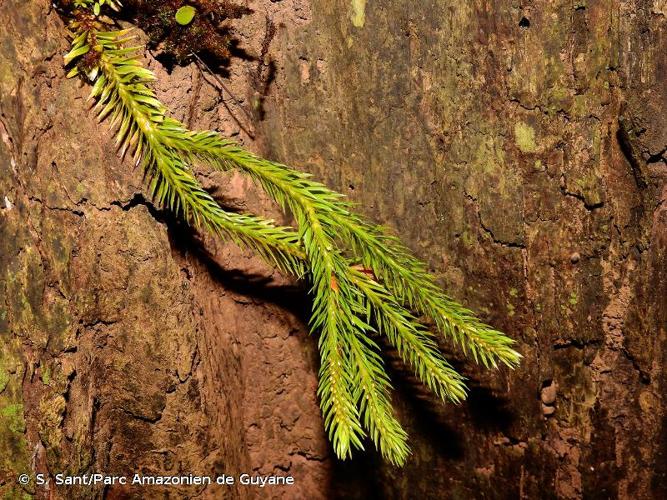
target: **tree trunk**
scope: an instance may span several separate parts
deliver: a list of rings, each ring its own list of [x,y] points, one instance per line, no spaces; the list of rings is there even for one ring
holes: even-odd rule
[[[326,488],[330,459],[316,397],[317,348],[303,324],[305,292],[277,275],[249,253],[206,237],[204,243],[146,198],[141,169],[119,159],[106,124],[97,125],[86,101],[91,87],[66,78],[61,59],[68,49],[63,22],[46,1],[0,1],[0,24],[7,28],[0,46],[1,103],[0,182],[1,214],[0,313],[0,492],[13,498],[21,492],[49,495],[33,483],[21,490],[15,478],[25,472],[77,475],[96,471],[115,475],[289,473],[298,479],[295,489],[303,497],[318,497]],[[160,97],[172,107],[177,117],[199,127],[215,127],[230,132],[235,123],[224,111],[217,90],[206,82],[196,67],[178,68],[169,75],[155,60],[148,61],[159,76]],[[219,497],[222,488],[183,487],[147,488],[132,487],[56,488],[52,482],[49,489],[55,498],[89,498],[107,493],[111,498],[145,498],[170,493],[175,499],[190,496]],[[205,178],[211,190],[220,183],[219,196],[232,203],[262,206],[262,201],[241,179]],[[223,488],[232,497],[261,496],[262,491],[241,490],[238,485]],[[247,28],[261,41],[265,19],[259,18]],[[234,68],[237,86],[245,85],[242,68]]]
[[[472,388],[468,402],[459,406],[436,404],[395,365],[396,404],[411,436],[412,458],[402,471],[385,465],[370,451],[343,465],[331,458],[316,400],[316,339],[307,334],[307,291],[276,275],[248,253],[191,232],[145,198],[141,172],[116,156],[108,129],[95,123],[85,101],[89,88],[65,79],[60,56],[66,51],[62,22],[45,1],[4,0],[0,5],[0,21],[5,30],[0,48],[0,296],[0,493],[46,493],[33,483],[21,489],[15,478],[19,473],[222,474],[287,472],[295,477],[295,487],[268,491],[242,487],[141,489],[130,487],[49,489],[54,498],[145,495],[313,498],[334,497],[512,498],[663,498],[667,492],[667,412],[663,394],[667,380],[667,166],[667,4],[663,1],[511,1],[259,0],[249,3],[257,12],[237,26],[248,52],[259,53],[265,31],[264,10],[279,27],[266,58],[233,62],[226,84],[248,103],[264,98],[263,120],[248,114],[216,90],[216,81],[193,65],[169,72],[147,55],[159,78],[158,91],[178,117],[194,127],[218,129],[268,156],[311,172],[358,203],[360,211],[393,229],[433,270],[450,293],[518,341],[524,360],[517,371],[486,372],[460,360]],[[238,177],[205,176],[216,195],[243,208],[277,214],[260,192]],[[255,142],[243,130],[254,130]]]

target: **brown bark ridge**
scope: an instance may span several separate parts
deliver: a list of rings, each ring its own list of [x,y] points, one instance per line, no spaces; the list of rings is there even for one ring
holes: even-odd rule
[[[665,150],[667,146],[667,5],[664,1],[463,1],[317,0],[310,2],[311,18],[302,28],[281,31],[282,58],[264,129],[268,155],[300,165],[351,196],[368,214],[394,228],[433,269],[449,291],[520,342],[525,359],[517,372],[496,374],[469,371],[473,389],[466,405],[435,409],[408,386],[399,399],[412,439],[414,455],[405,470],[393,470],[366,456],[346,472],[364,477],[369,489],[393,498],[419,493],[429,498],[664,498],[667,490],[667,423],[665,410],[667,301],[667,205]]]
[[[145,197],[141,170],[119,159],[105,125],[96,124],[86,99],[91,87],[63,77],[62,57],[67,51],[64,24],[46,1],[0,1],[0,23],[3,27],[0,48],[0,227],[0,489],[0,498],[15,498],[35,494],[39,498],[217,498],[222,493],[231,498],[263,497],[264,490],[189,487],[145,488],[115,486],[104,488],[18,486],[16,475],[27,472],[77,475],[94,472],[116,475],[283,473],[299,478],[293,492],[316,499],[326,487],[330,460],[316,397],[317,349],[302,323],[306,294],[248,253],[208,238],[203,242]],[[160,76],[159,93],[179,118],[199,127],[214,127],[234,135],[235,123],[224,111],[218,92],[195,67],[177,68],[170,74],[151,58],[147,61]],[[216,195],[239,208],[263,208],[262,201],[242,179],[203,178]],[[246,28],[261,41],[265,21],[261,16]],[[240,67],[230,80],[244,82]]]
[[[242,250],[193,235],[144,197],[140,173],[116,157],[110,136],[86,113],[87,88],[64,79],[62,23],[45,1],[1,1],[0,90],[0,370],[0,492],[11,498],[35,493],[60,498],[168,496],[176,498],[221,496],[221,489],[52,489],[19,488],[15,479],[20,472],[195,473],[290,472],[298,483],[293,489],[262,491],[234,487],[223,491],[230,497],[488,498],[663,498],[667,492],[666,348],[667,306],[667,193],[665,189],[667,136],[667,2],[658,1],[494,1],[294,0],[249,2],[258,12],[238,25],[242,43],[259,53],[265,29],[262,11],[279,27],[266,60],[233,63],[228,84],[251,104],[265,92],[264,121],[254,123],[193,66],[167,71],[148,58],[159,77],[160,96],[189,124],[237,135],[256,150],[309,171],[350,196],[366,214],[394,229],[431,267],[451,293],[519,341],[525,360],[516,372],[486,372],[462,363],[472,387],[470,399],[459,407],[437,405],[396,365],[396,404],[412,438],[413,457],[404,469],[392,469],[369,452],[344,465],[332,461],[317,408],[315,344],[303,325],[305,294]],[[271,213],[265,198],[239,177],[206,176],[206,184],[228,202]],[[251,143],[222,104],[256,132],[259,142]],[[270,57],[277,71],[270,87],[260,81]]]

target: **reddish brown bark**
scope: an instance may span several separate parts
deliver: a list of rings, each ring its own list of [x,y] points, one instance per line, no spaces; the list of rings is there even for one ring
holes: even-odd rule
[[[397,369],[397,406],[412,438],[413,458],[403,470],[387,467],[371,451],[342,466],[331,457],[316,402],[317,345],[304,326],[308,307],[305,291],[276,274],[247,253],[208,238],[203,241],[145,198],[140,172],[116,157],[110,136],[86,112],[87,87],[65,80],[60,58],[66,49],[62,22],[45,1],[0,3],[0,23],[6,27],[0,48],[0,297],[0,491],[9,496],[44,490],[18,487],[14,477],[23,471],[83,473],[290,473],[297,479],[293,489],[254,490],[235,486],[224,491],[234,497],[350,497],[503,498],[662,498],[667,490],[667,436],[664,401],[667,306],[666,124],[667,7],[660,1],[538,2],[439,2],[294,0],[250,2],[257,12],[238,23],[237,32],[250,53],[260,53],[267,25],[261,13],[267,11],[278,28],[267,55],[275,66],[275,81],[266,82],[268,61],[234,61],[225,83],[247,103],[244,108],[225,98],[236,119],[228,113],[212,78],[192,65],[168,72],[147,53],[151,68],[159,74],[159,96],[189,125],[239,137],[252,149],[312,172],[359,203],[362,212],[392,227],[431,267],[449,291],[519,341],[525,360],[517,372],[486,372],[462,363],[473,387],[467,404],[442,408]],[[242,178],[203,174],[206,186],[237,208],[278,215],[263,195]],[[220,489],[170,488],[173,497],[216,497]],[[101,490],[50,489],[54,498],[102,496]],[[108,488],[109,497],[146,494],[143,489]],[[249,108],[264,97],[264,121]],[[252,143],[239,124],[258,138]]]

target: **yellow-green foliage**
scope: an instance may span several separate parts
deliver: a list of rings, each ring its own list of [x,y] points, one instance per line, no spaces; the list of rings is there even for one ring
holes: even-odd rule
[[[487,367],[516,366],[520,358],[509,338],[479,320],[469,311],[449,298],[438,286],[423,264],[397,239],[354,213],[344,197],[312,179],[309,175],[252,154],[213,131],[195,132],[168,116],[149,85],[156,77],[140,63],[137,50],[127,46],[133,37],[128,30],[105,31],[99,22],[80,16],[70,24],[75,35],[65,63],[76,63],[69,76],[82,72],[94,84],[91,93],[99,120],[107,120],[117,132],[117,143],[123,154],[129,151],[146,172],[153,197],[192,225],[229,238],[254,250],[282,270],[311,282],[313,301],[311,328],[318,333],[321,362],[318,393],[326,427],[338,457],[349,458],[354,448],[363,448],[363,439],[368,435],[388,461],[403,465],[409,453],[407,435],[393,413],[390,398],[391,387],[374,334],[381,333],[419,377],[442,400],[458,402],[467,396],[464,380],[439,352],[434,334],[412,312],[430,318],[439,332],[458,345],[465,354]],[[220,169],[241,171],[257,182],[283,209],[293,213],[298,228],[279,227],[257,216],[226,212],[202,187],[190,168],[194,162]]]

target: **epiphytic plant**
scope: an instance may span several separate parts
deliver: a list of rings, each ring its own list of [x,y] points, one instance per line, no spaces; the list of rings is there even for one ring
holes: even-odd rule
[[[461,348],[465,354],[486,367],[517,366],[521,356],[512,347],[514,341],[485,324],[442,292],[426,269],[396,238],[352,212],[344,197],[312,179],[309,175],[261,158],[212,131],[191,131],[169,116],[150,86],[155,76],[140,63],[140,48],[127,45],[134,39],[129,30],[110,30],[98,13],[107,6],[116,9],[121,6],[117,0],[79,0],[71,11],[72,46],[64,61],[71,66],[68,76],[82,75],[93,84],[91,98],[95,99],[98,118],[115,130],[121,154],[128,152],[145,170],[153,198],[196,228],[203,228],[252,249],[281,270],[312,283],[313,303],[311,329],[318,333],[321,362],[318,391],[326,429],[338,458],[349,458],[354,448],[363,449],[363,439],[368,434],[385,459],[403,465],[409,453],[406,433],[393,414],[389,393],[391,386],[375,339],[382,334],[422,381],[442,400],[458,402],[467,397],[464,380],[440,353],[434,335],[416,315],[430,319],[438,331]],[[255,180],[281,207],[293,214],[299,228],[280,227],[260,217],[227,212],[201,186],[190,167],[196,162],[221,170],[238,170]]]

